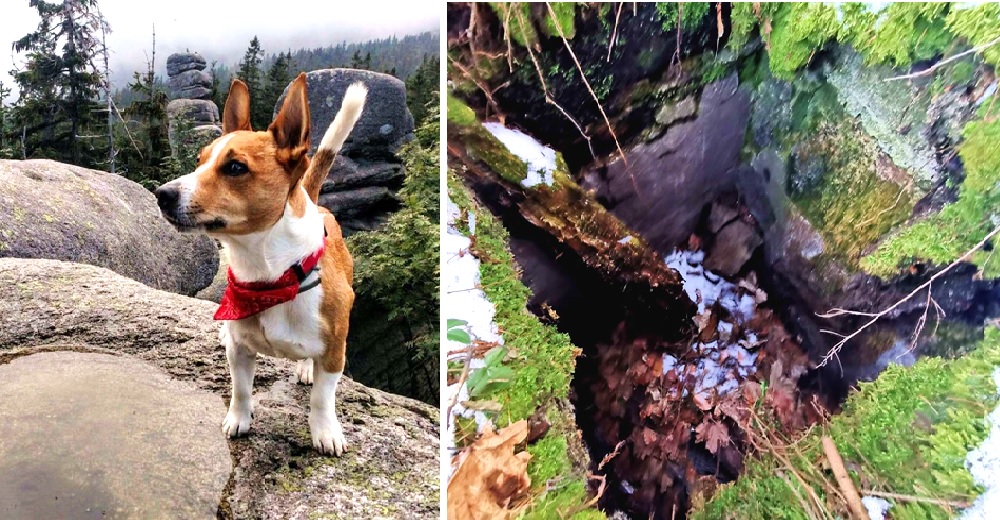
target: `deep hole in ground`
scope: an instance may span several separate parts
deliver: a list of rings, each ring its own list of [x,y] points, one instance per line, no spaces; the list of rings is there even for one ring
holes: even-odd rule
[[[702,305],[702,316],[684,315],[637,303],[623,287],[612,286],[568,247],[527,220],[517,211],[524,192],[496,178],[489,181],[466,179],[478,200],[500,219],[510,235],[509,247],[523,271],[522,280],[533,292],[528,310],[564,331],[581,350],[571,394],[581,432],[595,466],[624,442],[604,471],[608,484],[599,504],[606,512],[623,511],[634,517],[682,518],[693,494],[738,478],[747,450],[743,431],[724,411],[728,405],[758,398],[742,385],[746,380],[768,383],[769,405],[782,426],[794,431],[821,419],[817,405],[835,413],[851,386],[860,380],[871,380],[891,363],[910,364],[920,355],[955,355],[982,335],[983,320],[1000,314],[1000,284],[974,279],[975,265],[956,267],[934,284],[933,297],[946,311],[947,336],[933,335],[929,324],[914,346],[911,338],[927,305],[921,296],[846,345],[837,362],[817,369],[816,362],[834,342],[820,328],[849,333],[862,325],[862,318],[827,320],[816,317],[826,299],[810,291],[810,283],[794,278],[804,270],[789,268],[763,228],[775,224],[767,190],[770,173],[745,167],[737,175],[761,177],[762,182],[737,182],[697,210],[693,224],[672,234],[691,237],[676,246],[680,252],[663,254],[672,266],[695,273],[688,283],[704,285],[697,291],[688,291],[694,303],[702,303],[702,290],[719,291],[717,304]],[[856,273],[836,299],[855,308],[883,308],[916,288],[941,268],[921,265],[889,282]],[[746,246],[746,236],[723,231],[735,222],[759,235],[762,243]],[[734,268],[712,253],[732,254],[730,240],[748,256]],[[732,271],[729,277],[711,273],[709,263]],[[731,441],[711,448],[713,432]],[[751,312],[741,316],[740,303],[753,300]],[[690,335],[692,319],[698,331]]]

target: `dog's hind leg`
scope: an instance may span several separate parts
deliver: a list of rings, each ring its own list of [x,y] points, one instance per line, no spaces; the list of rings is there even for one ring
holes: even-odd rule
[[[252,391],[256,360],[256,354],[245,346],[236,342],[229,333],[226,339],[226,354],[232,382],[232,395],[228,412],[222,427],[224,433],[229,437],[237,437],[245,434],[249,431],[252,419]]]
[[[313,378],[314,362],[312,358],[307,358],[298,361],[295,370],[296,378],[299,383],[309,385],[313,383]]]

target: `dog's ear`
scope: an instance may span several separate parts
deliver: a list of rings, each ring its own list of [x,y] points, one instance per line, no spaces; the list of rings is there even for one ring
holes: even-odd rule
[[[223,133],[227,134],[231,132],[244,130],[248,131],[252,130],[250,118],[250,102],[249,91],[246,85],[238,79],[234,79],[231,84],[223,114]]]
[[[310,116],[305,73],[300,73],[288,89],[287,94],[278,113],[268,129],[272,134],[278,147],[278,159],[287,166],[293,166],[304,157],[310,146]]]

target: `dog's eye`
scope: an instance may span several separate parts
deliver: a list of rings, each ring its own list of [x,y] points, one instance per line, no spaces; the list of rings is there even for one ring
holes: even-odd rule
[[[232,160],[226,163],[222,169],[222,173],[229,175],[240,175],[245,174],[249,172],[247,165],[236,160]]]

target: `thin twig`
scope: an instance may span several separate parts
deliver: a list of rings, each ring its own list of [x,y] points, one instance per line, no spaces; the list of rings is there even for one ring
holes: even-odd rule
[[[543,91],[546,103],[553,105],[564,117],[574,125],[580,134],[586,141],[592,157],[596,162],[597,158],[593,148],[590,136],[586,134],[581,125],[560,105],[555,100],[550,93],[539,63],[530,46],[525,46],[530,58],[536,69]],[[523,30],[525,22],[523,15],[518,10],[517,15]]]
[[[944,500],[918,496],[870,490],[865,490],[864,494],[878,497],[889,498],[906,501],[932,504],[941,506],[962,509],[972,506],[968,502]]]
[[[969,258],[977,251],[983,247],[986,243],[1000,232],[1000,225],[989,233],[975,246],[945,268],[931,276],[929,280],[922,284],[907,295],[889,307],[872,316],[871,319],[851,334],[842,337],[827,353],[817,367],[823,367],[837,354],[846,343],[857,336],[863,331],[883,317],[902,305],[924,289],[930,287],[935,280],[948,272],[956,266]]]
[[[622,10],[624,3],[620,2],[616,14],[614,27],[609,44],[606,62],[610,63],[610,60],[613,47],[617,37],[617,31]]]
[[[910,79],[926,75],[931,73],[937,69],[961,58],[967,55],[982,51],[999,43],[1000,43],[1000,37],[998,37],[984,44],[962,52],[941,61],[925,70],[913,73],[889,78],[882,80],[886,82],[906,79]]]
[[[616,134],[596,94],[592,88],[578,59],[571,47],[563,32],[562,28],[550,4],[547,1],[545,4],[549,14],[552,19],[556,29],[560,36],[567,50],[571,56],[580,74],[584,84],[594,100],[607,126],[609,131],[615,142],[618,151],[626,167],[628,163]]]

